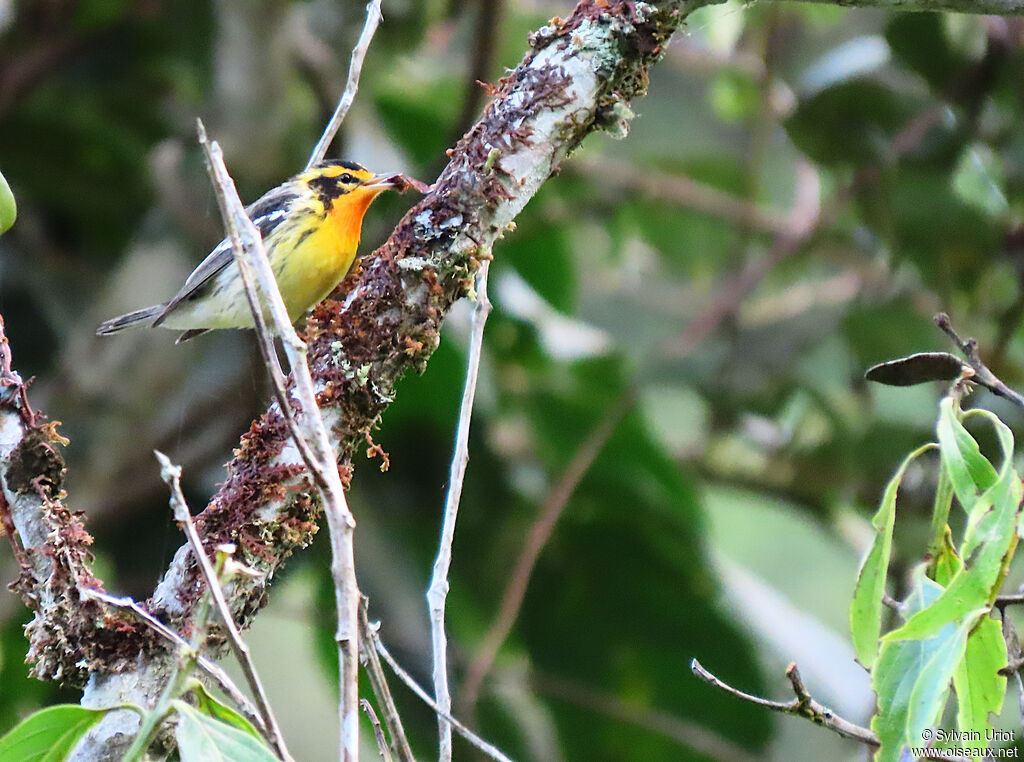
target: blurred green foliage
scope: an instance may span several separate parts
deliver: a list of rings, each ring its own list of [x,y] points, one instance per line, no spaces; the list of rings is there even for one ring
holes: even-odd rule
[[[456,689],[493,618],[527,531],[578,447],[626,394],[636,399],[574,491],[532,577],[521,614],[491,673],[476,711],[479,730],[520,760],[732,760],[728,745],[775,760],[857,759],[861,750],[806,723],[778,718],[717,692],[690,676],[691,656],[744,691],[783,696],[785,663],[796,659],[813,694],[853,720],[865,723],[874,701],[843,630],[856,560],[870,543],[869,517],[903,455],[930,438],[940,389],[870,389],[861,378],[867,365],[917,351],[948,348],[929,320],[941,308],[980,343],[987,362],[1010,386],[1022,386],[1024,123],[1019,86],[1024,62],[1019,21],[769,3],[730,3],[696,12],[655,69],[627,141],[593,136],[533,200],[495,252],[486,348],[448,602]],[[160,330],[97,340],[91,332],[104,317],[166,299],[222,233],[192,131],[197,115],[222,144],[244,198],[251,199],[301,166],[339,94],[364,7],[357,1],[111,2],[0,3],[0,165],[18,201],[19,222],[0,239],[0,305],[19,372],[37,377],[32,397],[68,434],[70,504],[87,512],[102,576],[110,589],[146,597],[179,542],[150,450],[157,446],[185,467],[187,495],[197,509],[212,491],[233,443],[269,397],[248,335],[213,335],[179,348]],[[436,544],[463,372],[467,311],[461,311],[423,377],[406,379],[375,437],[390,454],[390,472],[359,459],[350,500],[358,520],[358,573],[389,646],[420,680],[430,683],[425,591]],[[356,103],[334,150],[382,171],[402,170],[429,181],[456,136],[464,100],[481,96],[467,74],[476,36],[491,35],[490,82],[526,50],[525,32],[569,5],[504,3],[496,30],[478,28],[479,3],[416,3],[387,1]],[[295,665],[272,681],[270,693],[300,759],[331,759],[334,729],[309,727],[308,696],[330,697],[335,676],[327,647],[320,672],[307,668],[313,641],[330,637],[326,550],[320,542],[292,564],[306,594],[275,593],[256,627],[257,663]],[[53,696],[24,675],[21,603],[1,598],[0,731]],[[932,502],[911,470],[903,486],[893,554],[894,577],[917,560]],[[437,724],[411,694],[394,687],[417,752],[429,757]],[[365,228],[364,251],[382,241],[411,198],[378,201]],[[813,214],[816,198],[825,213],[784,257],[777,248]],[[1019,428],[1020,414],[980,393],[975,400]],[[3,555],[0,572],[13,579],[15,565]]]

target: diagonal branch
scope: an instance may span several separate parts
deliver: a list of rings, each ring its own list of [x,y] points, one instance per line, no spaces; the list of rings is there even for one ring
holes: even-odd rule
[[[347,479],[353,454],[361,447],[394,396],[397,382],[406,372],[422,370],[439,341],[439,329],[451,305],[470,290],[476,266],[545,181],[588,134],[605,129],[623,135],[631,112],[623,106],[645,91],[648,68],[660,58],[670,35],[700,0],[661,0],[649,4],[620,0],[583,0],[570,15],[538,30],[521,64],[498,84],[481,119],[457,145],[432,191],[405,216],[388,239],[347,282],[345,302],[326,301],[314,310],[306,330],[312,384],[328,431],[330,458],[340,460]],[[87,534],[64,504],[60,487],[62,464],[53,447],[59,436],[28,412],[18,384],[5,379],[0,395],[0,476],[21,547],[41,549],[29,562],[41,565],[27,576],[23,590],[58,606],[41,605],[30,632],[37,675],[87,683],[82,704],[95,707],[121,705],[127,700],[149,705],[162,690],[172,656],[160,636],[132,618],[93,599],[84,607],[75,591],[99,586],[87,565]],[[285,558],[311,542],[322,506],[317,481],[292,439],[288,420],[276,406],[268,410],[243,437],[221,488],[195,522],[205,548],[235,541],[241,561],[261,575],[235,580],[228,602],[236,622],[245,627],[265,601],[266,588]],[[146,608],[179,632],[188,626],[199,600],[201,574],[190,547],[182,545]],[[97,726],[75,758],[108,757],[131,726],[113,713]],[[65,543],[55,550],[51,536]]]

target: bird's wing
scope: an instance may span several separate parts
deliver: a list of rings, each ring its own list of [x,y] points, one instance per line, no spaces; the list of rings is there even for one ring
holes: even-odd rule
[[[152,325],[159,325],[182,301],[195,299],[205,295],[205,286],[219,273],[234,261],[231,242],[227,237],[219,243],[195,269],[188,277],[180,290],[167,304]],[[259,231],[264,240],[288,217],[291,203],[299,196],[296,192],[286,186],[279,186],[269,191],[254,203],[246,207],[246,212]]]

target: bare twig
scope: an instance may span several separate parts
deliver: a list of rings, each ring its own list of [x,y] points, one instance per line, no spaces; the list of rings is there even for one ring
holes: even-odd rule
[[[452,728],[478,749],[499,762],[513,762],[505,754],[491,744],[481,738],[449,713],[442,711],[438,705],[430,696],[401,665],[397,662],[384,645],[379,636],[377,623],[369,624],[369,637],[375,649],[388,664],[397,676],[431,709],[450,724]]]
[[[447,669],[447,644],[445,628],[445,607],[449,584],[448,580],[456,522],[465,474],[469,459],[469,434],[481,356],[484,329],[491,307],[487,294],[488,259],[483,259],[476,280],[476,305],[473,312],[468,354],[466,378],[456,433],[456,440],[451,466],[438,554],[434,563],[431,581],[427,594],[430,611],[433,660],[433,681],[436,701],[443,712],[451,713],[451,699]],[[450,762],[452,755],[451,726],[439,715],[439,762]]]
[[[728,738],[718,734],[701,724],[666,713],[649,706],[641,706],[629,703],[617,697],[560,676],[532,672],[529,677],[529,685],[539,692],[599,714],[655,732],[673,740],[680,745],[694,750],[710,759],[725,760],[732,762],[759,762],[762,758],[744,749]]]
[[[697,660],[693,659],[691,663],[691,669],[696,676],[705,682],[743,700],[774,711],[801,716],[846,738],[857,741],[876,749],[881,743],[872,731],[850,722],[836,715],[833,711],[814,700],[803,684],[796,665],[791,663],[785,672],[792,686],[795,696],[792,701],[782,702],[769,700],[743,692],[725,683],[706,670]]]
[[[376,742],[381,759],[385,762],[391,762],[391,757],[386,738],[379,719],[373,707],[367,699],[360,699],[360,706],[366,714],[370,721],[373,728]]]
[[[374,630],[369,620],[368,609],[369,601],[366,596],[361,596],[359,614],[360,656],[375,695],[384,713],[384,722],[391,736],[391,747],[401,762],[416,762],[412,752],[374,644]]]
[[[251,657],[251,653],[235,623],[214,567],[206,553],[192,518],[180,485],[181,468],[173,464],[163,452],[153,451],[161,466],[161,477],[170,489],[170,502],[174,516],[186,535],[228,635],[228,640],[256,701],[261,716],[270,736],[269,740],[281,758],[287,762],[293,759],[288,751],[281,731]]]
[[[257,279],[289,361],[302,414],[291,434],[296,448],[319,487],[328,524],[332,550],[331,571],[336,593],[337,626],[336,637],[339,650],[340,696],[339,702],[341,759],[345,762],[358,760],[358,589],[355,576],[353,537],[355,522],[345,500],[344,490],[331,444],[317,405],[312,379],[306,357],[306,347],[293,328],[258,231],[246,213],[224,164],[219,144],[206,140],[205,131],[200,122],[199,133],[233,250],[235,261],[243,280],[261,342],[271,341],[262,320],[263,309],[255,292]],[[281,379],[271,371],[275,387]],[[277,394],[287,397],[286,390],[279,388]]]
[[[324,132],[315,147],[306,166],[307,170],[324,159],[327,150],[344,120],[357,92],[363,63],[373,36],[381,19],[381,0],[370,0],[366,7],[367,13],[361,34],[351,54],[347,84],[340,100]]]
[[[992,373],[980,358],[977,341],[972,338],[962,339],[953,328],[949,316],[945,313],[937,313],[933,319],[937,326],[950,337],[964,357],[973,372],[969,380],[984,386],[993,393],[1010,401],[1019,406],[1024,407],[1024,396],[1005,385],[1001,380]]]

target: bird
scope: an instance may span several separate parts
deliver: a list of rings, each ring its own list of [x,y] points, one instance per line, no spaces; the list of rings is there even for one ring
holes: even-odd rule
[[[245,209],[258,230],[292,322],[324,298],[345,278],[356,257],[364,214],[375,198],[387,189],[403,190],[409,185],[404,175],[378,176],[356,162],[332,159],[321,162],[276,186]],[[175,342],[179,344],[215,329],[252,328],[254,323],[229,238],[221,241],[187,278],[183,286],[169,301],[109,319],[96,328],[97,335],[111,335],[131,327],[147,325],[183,331]]]

